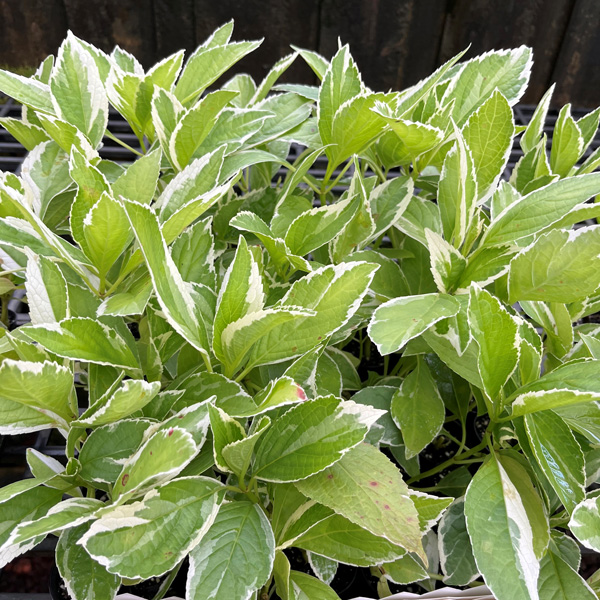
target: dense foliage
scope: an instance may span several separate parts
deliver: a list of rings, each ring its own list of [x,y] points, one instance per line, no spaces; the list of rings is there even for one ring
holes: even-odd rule
[[[578,573],[581,544],[600,553],[600,494],[593,489],[600,473],[600,327],[587,319],[600,308],[600,226],[592,224],[600,210],[590,199],[600,193],[600,149],[582,159],[598,128],[599,110],[575,122],[567,105],[559,112],[550,149],[543,128],[552,94],[549,89],[526,128],[515,126],[512,109],[527,86],[533,56],[527,47],[490,53],[462,63],[457,57],[405,92],[376,93],[366,87],[346,45],[330,61],[301,48],[279,61],[261,83],[239,74],[216,90],[215,81],[261,42],[230,42],[232,23],[219,29],[185,61],[181,51],[147,71],[120,47],[108,55],[71,35],[31,78],[0,71],[0,89],[23,104],[22,118],[0,121],[29,151],[19,175],[0,172],[0,283],[5,328],[0,328],[0,433],[8,435],[55,428],[65,437],[65,460],[60,462],[31,448],[27,456],[33,477],[0,489],[0,563],[4,564],[52,534],[58,535],[57,564],[72,599],[113,598],[121,585],[168,574],[160,598],[184,560],[189,557],[187,599],[251,599],[325,600],[339,597],[329,586],[340,563],[371,568],[383,597],[391,584],[416,582],[431,590],[439,579],[458,588],[484,581],[499,600],[596,599],[598,576],[587,583]],[[110,103],[127,121],[141,144],[126,166],[99,157],[103,138],[116,139],[107,128]],[[16,288],[25,288],[32,323],[9,331],[5,306]],[[299,55],[314,70],[320,86],[276,84],[279,77]],[[507,179],[502,179],[516,135],[524,154]],[[290,548],[300,549],[310,565],[306,572],[290,569]],[[288,159],[292,142],[303,149],[291,165]]]

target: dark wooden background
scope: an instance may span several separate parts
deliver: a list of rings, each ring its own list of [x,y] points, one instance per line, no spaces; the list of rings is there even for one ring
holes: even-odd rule
[[[87,0],[0,0],[0,64],[5,67],[32,67],[49,53],[55,53],[67,29],[107,51],[117,44],[135,54],[146,67],[180,48],[192,50],[222,23],[235,18],[234,40],[265,38],[263,45],[235,68],[261,78],[275,61],[289,52],[289,43],[316,50],[329,58],[336,50],[339,37],[350,45],[368,86],[377,90],[401,89],[416,82],[449,58],[470,44],[469,57],[488,50],[526,45],[533,46],[535,62],[530,87],[524,102],[536,102],[553,81],[557,83],[555,104],[570,102],[577,107],[594,107],[600,104],[600,0]],[[314,84],[314,77],[307,66],[298,60],[285,77],[289,80]]]

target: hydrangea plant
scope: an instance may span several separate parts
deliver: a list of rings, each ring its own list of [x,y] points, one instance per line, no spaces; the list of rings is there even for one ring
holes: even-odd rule
[[[0,489],[0,564],[4,564],[55,534],[57,566],[71,599],[114,598],[120,586],[162,576],[161,599],[183,563],[188,564],[187,599],[338,599],[331,585],[339,563],[370,568],[383,598],[394,584],[420,583],[425,591],[441,580],[456,587],[486,583],[498,600],[596,599],[600,576],[580,577],[580,545],[600,552],[600,497],[594,488],[600,471],[600,327],[587,319],[600,308],[600,248],[599,205],[589,200],[600,193],[600,149],[586,153],[599,124],[599,109],[575,121],[567,104],[560,112],[550,146],[543,129],[553,90],[544,96],[527,127],[515,125],[512,109],[527,87],[532,61],[530,48],[491,52],[462,63],[460,54],[407,91],[380,93],[366,87],[346,45],[329,60],[303,48],[277,62],[261,83],[239,73],[217,89],[214,83],[261,42],[230,42],[233,26],[228,22],[186,59],[180,51],[145,72],[135,57],[118,47],[109,55],[71,34],[31,78],[0,71],[0,89],[22,104],[22,118],[0,121],[29,152],[18,175],[0,172],[0,280],[5,327],[0,329],[0,433],[10,435],[55,428],[64,438],[64,461],[28,449],[27,459],[32,476]],[[125,165],[100,156],[104,138],[123,144],[108,128],[109,104],[124,117],[140,143]],[[15,287],[25,287],[31,322],[15,329],[8,328],[6,305]],[[278,84],[279,77],[299,56],[312,68],[320,85]],[[516,136],[524,155],[503,179]],[[291,548],[307,560],[304,571],[291,568]],[[431,460],[431,448],[444,450],[443,460]],[[289,163],[292,143],[301,152]]]

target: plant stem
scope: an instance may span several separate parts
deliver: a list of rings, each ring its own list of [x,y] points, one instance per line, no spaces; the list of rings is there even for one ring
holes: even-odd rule
[[[456,454],[451,458],[424,473],[422,473],[415,477],[411,478],[407,481],[409,485],[413,483],[427,478],[438,473],[462,460],[479,452],[486,448],[488,444],[487,436],[480,444],[469,450],[460,454]]]
[[[110,131],[106,130],[105,135],[107,137],[130,151],[140,157],[144,156],[144,154],[135,149],[129,145],[125,142],[121,140],[113,134]]]
[[[352,162],[350,159],[342,169],[333,182],[323,191],[321,193],[325,194],[332,190],[338,183],[346,172],[352,163]]]
[[[8,303],[12,294],[10,292],[1,296],[0,295],[0,300],[2,305],[1,308],[1,314],[0,318],[1,322],[5,325],[6,329],[10,329],[9,328]]]
[[[161,600],[165,596],[178,573],[183,561],[182,561],[177,565],[176,565],[166,578],[161,584],[159,589],[155,595],[152,600]]]

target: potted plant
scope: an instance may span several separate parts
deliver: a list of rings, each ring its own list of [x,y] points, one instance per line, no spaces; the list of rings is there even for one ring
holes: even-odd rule
[[[581,160],[598,127],[599,110],[575,122],[566,106],[556,122],[549,156],[543,126],[553,90],[545,95],[527,128],[515,126],[511,108],[525,91],[533,59],[528,47],[489,53],[463,63],[459,55],[407,91],[380,93],[367,89],[346,45],[330,61],[302,48],[277,63],[261,83],[237,74],[219,89],[207,92],[226,71],[261,42],[230,42],[233,25],[228,22],[185,60],[181,51],[147,71],[120,47],[108,55],[71,34],[30,79],[0,71],[0,89],[23,104],[23,118],[1,122],[29,151],[19,176],[2,172],[0,184],[0,246],[5,302],[13,286],[25,286],[32,323],[0,332],[0,433],[9,435],[55,427],[65,438],[64,461],[30,450],[27,457],[32,476],[0,490],[0,556],[4,564],[52,534],[58,536],[56,562],[69,598],[114,598],[122,585],[156,582],[155,599],[164,597],[180,569],[187,569],[185,598],[338,599],[336,571],[361,567],[380,598],[413,581],[430,591],[440,579],[456,588],[486,584],[498,600],[576,597],[593,600],[597,577],[587,582],[578,574],[579,544],[599,552],[600,500],[592,487],[598,476],[600,429],[600,329],[581,320],[598,310],[600,227],[575,225],[598,216],[599,205],[588,201],[600,192],[599,151]],[[107,128],[109,103],[125,118],[140,143],[127,166],[100,156],[103,138],[117,139]],[[314,71],[320,86],[275,84],[299,54]],[[516,135],[524,153],[507,181],[501,179]],[[288,163],[292,142],[304,149]],[[355,586],[344,597],[363,593]]]

